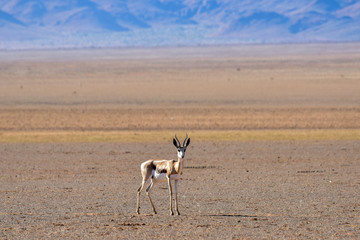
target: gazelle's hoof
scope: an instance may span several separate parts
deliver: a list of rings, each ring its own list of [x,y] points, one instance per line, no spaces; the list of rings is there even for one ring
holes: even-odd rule
[[[177,212],[177,215],[181,215],[180,212]]]
[[[172,217],[174,214],[174,212],[171,211],[170,214]]]

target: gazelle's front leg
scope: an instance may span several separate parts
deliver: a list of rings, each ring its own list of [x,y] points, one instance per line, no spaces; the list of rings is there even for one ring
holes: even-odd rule
[[[169,190],[170,198],[170,215],[174,215],[172,204],[172,188],[171,183],[170,176],[167,177]]]
[[[177,213],[177,215],[180,215],[180,213],[178,209],[178,200],[177,196],[178,190],[178,180],[175,180],[175,209]]]

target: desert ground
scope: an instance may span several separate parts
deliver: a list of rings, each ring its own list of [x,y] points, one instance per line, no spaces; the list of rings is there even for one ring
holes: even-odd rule
[[[0,239],[131,239],[174,238],[197,239],[360,239],[360,43],[337,43],[331,44],[251,45],[219,47],[200,47],[115,49],[2,51],[0,57]],[[175,133],[182,139],[189,133],[191,143],[186,153],[182,178],[179,184],[180,216],[169,216],[169,198],[167,184],[158,184],[152,191],[152,198],[159,214],[154,215],[144,191],[141,197],[141,215],[136,214],[136,192],[141,182],[140,164],[147,159],[176,159],[176,150],[171,142]]]

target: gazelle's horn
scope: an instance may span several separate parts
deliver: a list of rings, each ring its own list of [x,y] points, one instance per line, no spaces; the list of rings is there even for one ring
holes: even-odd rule
[[[185,145],[186,143],[187,138],[188,140],[188,134],[186,132],[186,137],[183,143],[183,147],[187,147]]]
[[[175,133],[175,138],[178,144],[178,147],[181,147],[180,141],[178,139]]]

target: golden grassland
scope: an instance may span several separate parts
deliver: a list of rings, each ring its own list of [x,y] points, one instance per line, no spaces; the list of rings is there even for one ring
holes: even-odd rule
[[[86,143],[93,142],[127,142],[131,143],[140,142],[169,142],[175,131],[169,130],[154,130],[152,131],[6,131],[0,132],[0,143],[37,143],[82,142]],[[338,140],[360,140],[360,129],[320,129],[316,130],[312,129],[292,130],[283,129],[281,130],[203,130],[189,131],[188,133],[191,137],[192,141],[199,142],[211,142],[234,141],[302,141],[313,140],[317,141]],[[181,132],[178,137],[183,137]]]
[[[142,106],[87,106],[73,107],[42,107],[0,108],[0,130],[8,131],[39,130],[83,130],[87,131],[132,130],[162,130],[166,129],[207,130],[239,130],[262,129],[337,129],[360,128],[360,107],[300,107],[296,106],[288,107],[271,106],[267,107],[249,107],[229,105],[202,106],[196,105],[168,106],[170,105]]]

